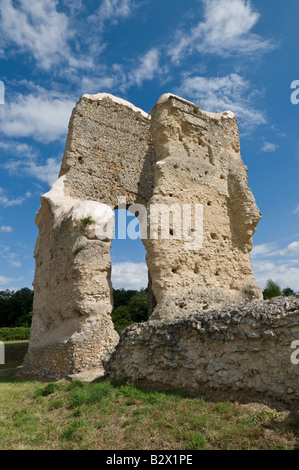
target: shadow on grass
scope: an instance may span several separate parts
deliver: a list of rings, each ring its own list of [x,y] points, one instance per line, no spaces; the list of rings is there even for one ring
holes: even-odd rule
[[[10,341],[4,343],[5,347],[5,364],[0,366],[0,382],[17,382],[20,380],[16,377],[16,373],[20,371],[22,367],[25,355],[28,349],[29,341]]]

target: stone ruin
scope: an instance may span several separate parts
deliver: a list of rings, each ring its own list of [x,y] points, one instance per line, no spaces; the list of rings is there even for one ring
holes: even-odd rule
[[[299,394],[293,382],[299,376],[291,369],[292,379],[275,375],[280,364],[270,366],[263,355],[265,344],[271,343],[271,351],[283,343],[289,356],[295,324],[285,331],[285,325],[294,322],[288,319],[290,304],[280,306],[278,313],[270,304],[262,301],[262,294],[253,276],[250,256],[253,235],[261,216],[247,182],[247,169],[241,160],[237,119],[230,111],[217,114],[203,111],[194,104],[172,94],[165,94],[159,99],[150,116],[130,103],[108,94],[83,95],[73,110],[59,178],[48,193],[42,196],[40,208],[36,218],[39,234],[35,249],[36,269],[34,284],[34,313],[29,346],[22,372],[24,376],[51,379],[76,376],[98,377],[105,373],[119,380],[142,380],[182,388],[237,386],[246,389],[265,390],[280,387],[278,394],[285,394],[287,389]],[[128,209],[140,219],[149,275],[149,322],[127,328],[120,339],[113,326],[111,315],[113,309],[110,248],[114,230],[114,210],[120,207]],[[153,231],[148,221],[153,206],[162,209]],[[190,208],[191,226],[184,227],[184,207]],[[169,223],[167,237],[159,224],[165,215]],[[298,314],[298,298],[291,301],[293,315]],[[277,332],[280,328],[283,332],[277,342]]]

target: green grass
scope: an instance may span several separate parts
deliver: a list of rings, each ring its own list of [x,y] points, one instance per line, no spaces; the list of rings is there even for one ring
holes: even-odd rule
[[[136,450],[141,449],[177,450],[276,449],[299,449],[299,424],[296,405],[293,413],[291,408],[281,403],[264,404],[253,402],[242,404],[233,399],[223,400],[194,396],[179,392],[155,391],[139,387],[130,383],[118,384],[107,380],[90,384],[64,381],[44,383],[33,381],[21,381],[14,373],[19,370],[22,357],[27,347],[27,343],[9,343],[10,351],[7,355],[8,363],[0,372],[0,449],[62,449]]]

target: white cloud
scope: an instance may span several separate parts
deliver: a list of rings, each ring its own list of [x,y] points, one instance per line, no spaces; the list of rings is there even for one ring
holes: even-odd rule
[[[61,163],[61,158],[48,158],[44,165],[40,164],[40,165],[33,161],[24,166],[26,172],[31,176],[35,177],[41,181],[49,184],[50,186],[57,180],[60,169]]]
[[[262,145],[261,151],[266,152],[273,152],[277,149],[277,145],[269,142],[264,142],[263,147]]]
[[[259,20],[259,15],[252,7],[249,1],[241,0],[203,0],[204,9],[203,20],[187,32],[180,30],[177,34],[176,40],[171,43],[168,49],[168,53],[174,62],[177,62],[186,55],[195,51],[202,53],[211,53],[223,56],[230,56],[237,53],[246,54],[247,58],[260,52],[268,50],[273,47],[269,41],[264,40],[259,36],[250,32]]]
[[[24,197],[19,197],[11,199],[8,198],[4,193],[4,192],[3,188],[0,188],[0,205],[4,206],[5,207],[10,207],[16,205],[22,205],[25,199]]]
[[[98,27],[102,28],[104,22],[108,20],[115,24],[120,19],[129,17],[137,6],[132,0],[102,0],[101,4],[94,14],[89,17],[89,20],[92,21],[97,22]]]
[[[83,77],[81,84],[82,93],[92,94],[96,94],[100,92],[107,92],[113,90],[119,83],[119,78],[114,74],[108,75],[106,76],[93,76],[95,77],[89,76]]]
[[[47,70],[70,55],[68,41],[73,35],[68,26],[68,18],[66,14],[62,12],[58,12],[56,7],[58,3],[56,0],[18,0],[14,2],[11,0],[1,0],[0,7],[0,39],[3,47],[11,46],[16,48],[18,52],[28,52],[34,57],[40,67]]]
[[[266,119],[262,111],[254,108],[255,93],[252,89],[251,84],[238,74],[233,73],[223,77],[218,77],[186,76],[178,90],[178,93],[189,98],[194,102],[198,102],[200,107],[209,111],[220,112],[227,110],[233,111],[242,124],[249,126],[261,125],[266,123]]]
[[[297,241],[288,245],[288,246],[285,250],[281,250],[280,253],[283,256],[293,256],[297,254],[299,254],[299,241]]]
[[[287,287],[292,288],[295,292],[299,291],[299,268],[297,267],[295,262],[284,263],[276,261],[271,262],[263,260],[255,260],[252,264],[253,268],[253,272],[259,286],[264,289],[268,280],[271,279],[275,282],[278,283],[282,290]]]
[[[125,66],[118,64],[113,64],[110,70],[103,66],[102,72],[97,75],[89,75],[82,78],[81,83],[81,89],[86,93],[96,93],[106,91],[111,91],[115,90],[125,92],[129,88],[135,86],[141,86],[144,81],[152,80],[163,71],[160,65],[160,51],[156,48],[151,48],[142,55],[131,61],[129,70]]]
[[[31,137],[39,141],[47,143],[66,136],[70,117],[75,104],[74,100],[67,96],[41,89],[38,93],[33,93],[26,95],[19,94],[14,97],[13,101],[0,108],[0,126],[1,132],[8,136],[19,137]]]
[[[0,226],[0,231],[2,232],[11,233],[13,230],[13,228],[9,226],[2,226],[4,225]]]
[[[257,245],[253,247],[251,254],[252,259],[253,258],[259,256],[266,256],[272,253],[277,247],[276,243],[267,243],[265,244]]]
[[[20,256],[16,253],[12,252],[10,247],[8,246],[3,246],[3,244],[0,248],[1,248],[0,257],[3,259],[7,260],[8,265],[14,268],[18,268],[21,267],[21,263],[17,258]]]
[[[14,279],[5,277],[1,275],[0,276],[0,287],[4,286],[10,283],[10,282],[14,281]]]
[[[17,205],[22,205],[25,200],[30,197],[31,197],[31,193],[27,191],[24,196],[20,196],[16,198],[10,198],[6,196],[4,189],[0,187],[0,205],[4,206],[5,207],[9,207]]]
[[[105,23],[117,24],[119,20],[129,18],[139,5],[131,0],[103,0],[94,3],[100,4],[92,14],[88,16],[86,2],[79,0],[72,1],[68,0],[59,1],[55,0],[0,0],[0,57],[10,54],[27,54],[35,60],[38,67],[47,71],[63,73],[63,77],[73,78],[75,71],[88,69],[93,71],[96,66],[96,59],[107,45],[102,40]]]
[[[293,214],[295,214],[299,212],[299,203],[297,207],[293,212]]]
[[[152,80],[159,69],[159,53],[158,49],[152,48],[142,57],[139,59],[139,63],[137,67],[129,75],[129,85],[137,84],[139,86],[146,80]]]
[[[33,148],[27,144],[15,141],[9,141],[5,142],[0,142],[0,149],[1,149],[6,153],[17,155],[28,156],[32,156],[35,152]]]
[[[116,289],[124,288],[125,289],[139,290],[142,288],[146,288],[148,284],[148,271],[146,263],[137,263],[125,262],[123,263],[118,263],[112,264],[112,275],[111,275],[113,287]]]
[[[10,174],[30,176],[35,178],[50,185],[50,186],[57,180],[60,169],[62,157],[56,158],[48,158],[45,163],[38,163],[36,159],[11,160],[2,165],[2,168],[8,170]],[[25,193],[25,197],[28,198],[32,196],[29,190]]]
[[[260,287],[264,289],[266,282],[270,279],[279,284],[282,290],[283,288],[290,287],[295,291],[299,291],[299,241],[295,241],[290,244],[284,249],[277,249],[277,243],[268,243],[255,246],[252,251],[252,263],[254,275]]]
[[[63,6],[67,8],[67,12],[60,11],[58,0],[0,0],[0,54],[27,53],[34,58],[38,66],[46,71],[62,64],[74,69],[84,69],[94,67],[94,62],[90,52],[99,53],[103,47],[100,43],[104,23],[108,21],[115,24],[121,19],[129,18],[138,4],[130,0],[103,0],[93,14],[87,17],[82,22],[82,16],[86,11],[86,7],[81,0],[64,0]],[[89,34],[85,34],[87,26]],[[83,52],[82,40],[85,46]],[[77,37],[80,36],[80,43]]]
[[[11,267],[16,268],[17,268],[21,267],[21,263],[20,261],[10,260],[9,259],[9,263]]]
[[[10,278],[0,275],[0,289],[4,289],[3,288],[11,290],[16,290],[16,288],[11,286],[10,284],[13,282],[19,282],[23,280],[25,278],[21,277],[17,279]]]

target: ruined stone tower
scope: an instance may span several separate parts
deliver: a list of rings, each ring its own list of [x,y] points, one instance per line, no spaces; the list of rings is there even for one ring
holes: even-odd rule
[[[253,277],[250,256],[253,235],[261,215],[247,183],[247,174],[240,153],[237,119],[230,111],[217,114],[202,111],[191,102],[170,94],[163,95],[153,109],[151,117],[128,102],[107,94],[83,95],[73,110],[59,178],[48,193],[42,196],[40,209],[35,220],[40,231],[35,250],[36,270],[34,285],[34,312],[29,349],[24,363],[23,374],[58,378],[83,371],[102,367],[103,361],[111,354],[119,340],[111,319],[112,304],[110,247],[114,228],[114,211],[122,201],[123,206],[141,215],[140,207],[147,209],[146,223],[153,207],[162,207],[169,217],[168,237],[163,236],[160,228],[153,234],[147,224],[143,233],[150,279],[151,305],[156,305],[151,318],[159,320],[187,316],[191,305],[199,311],[261,299],[262,295]],[[181,236],[177,237],[178,223],[183,224],[184,207],[190,208],[194,228],[182,227]]]

